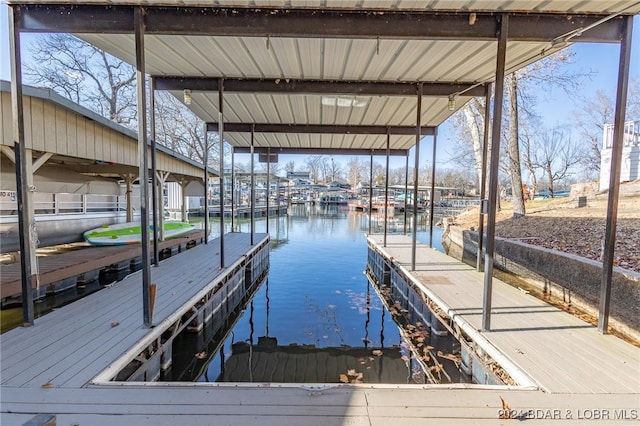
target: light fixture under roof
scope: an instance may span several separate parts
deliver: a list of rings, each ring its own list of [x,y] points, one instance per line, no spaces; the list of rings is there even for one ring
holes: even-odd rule
[[[450,111],[454,111],[456,107],[456,98],[455,94],[451,94],[448,98],[448,110]]]
[[[366,99],[354,97],[342,96],[337,97],[335,96],[322,96],[322,105],[326,106],[345,107],[365,107],[368,103]]]
[[[191,97],[191,89],[184,89],[183,94],[183,101],[185,105],[190,105],[191,103],[192,98]]]

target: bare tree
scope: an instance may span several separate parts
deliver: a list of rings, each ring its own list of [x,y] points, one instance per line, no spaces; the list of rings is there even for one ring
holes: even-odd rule
[[[295,172],[296,164],[294,160],[287,162],[285,165],[285,170],[287,173],[291,173]]]
[[[136,127],[136,103],[135,70],[132,66],[69,34],[45,34],[37,36],[29,47],[33,60],[25,64],[25,83],[50,88],[71,100],[92,110],[113,121],[131,128]]]
[[[306,158],[305,163],[309,170],[311,179],[314,183],[318,183],[320,178],[321,168],[323,157],[322,155],[314,155]]]
[[[326,179],[328,182],[339,181],[342,177],[342,169],[340,164],[332,157],[327,161],[326,168]]]
[[[371,171],[373,176],[373,181],[375,185],[380,185],[384,184],[385,176],[385,166],[382,164],[378,162],[374,161],[373,166],[373,170]]]
[[[136,130],[137,120],[135,70],[131,65],[69,34],[44,34],[35,38],[29,47],[32,59],[25,64],[25,83],[50,88],[74,102],[78,103],[115,122]],[[208,154],[209,164],[214,168],[219,168],[218,153],[219,147],[217,134],[209,134],[208,141],[205,141],[203,123],[184,105],[171,94],[164,92],[157,92],[156,112],[156,141],[190,158],[203,162],[205,150]]]
[[[478,184],[480,183],[482,174],[482,153],[484,134],[484,124],[485,98],[474,98],[467,103],[455,117],[455,125],[458,130],[458,141],[456,153],[454,157],[455,161],[463,168],[475,168],[476,170]],[[489,154],[486,158],[491,158]]]
[[[536,172],[538,168],[535,157],[535,144],[526,126],[522,126],[523,134],[521,138],[522,155],[522,160],[524,167],[528,170],[531,180],[531,194],[532,198],[536,194],[538,187],[537,177]]]
[[[508,77],[506,87],[509,92],[509,96],[505,97],[505,122],[503,126],[502,143],[495,145],[505,149],[500,166],[501,170],[509,175],[509,179],[514,199],[514,215],[525,215],[524,204],[522,200],[522,181],[520,161],[519,144],[522,138],[520,127],[523,121],[536,117],[535,108],[537,104],[536,93],[548,94],[550,86],[560,87],[568,94],[574,93],[577,88],[587,74],[573,71],[561,66],[571,61],[574,54],[570,49],[565,49],[557,53],[534,63]],[[457,122],[458,126],[463,125],[463,136],[460,140],[466,140],[471,146],[476,165],[479,164],[481,143],[480,138],[482,131],[480,124],[484,125],[481,112],[482,100],[472,102],[466,106]],[[468,158],[469,150],[467,150],[463,159]]]
[[[582,107],[577,114],[578,119],[576,123],[578,130],[588,149],[582,161],[586,168],[596,174],[600,171],[603,130],[606,124],[613,121],[614,108],[613,102],[606,94],[603,90],[598,90],[592,98],[582,102]]]
[[[390,179],[390,184],[396,185],[400,185],[404,184],[405,180],[405,168],[403,167],[398,167],[396,168],[391,168],[389,173]]]
[[[219,138],[217,133],[209,132],[207,141],[205,146],[204,124],[174,96],[167,92],[157,91],[156,96],[156,141],[165,146],[190,158],[204,163],[204,152],[208,149],[208,158],[210,166],[219,169]]]
[[[590,178],[596,178],[600,170],[601,161],[602,139],[605,125],[613,123],[615,108],[613,98],[607,94],[603,89],[597,90],[592,98],[582,100],[581,107],[576,113],[577,119],[576,124],[579,132],[585,144],[588,148],[583,158],[584,168],[594,174]],[[627,100],[627,109],[626,120],[640,120],[640,78],[636,78],[629,85]]]
[[[346,169],[347,179],[348,183],[353,187],[351,188],[356,188],[359,183],[363,180],[366,173],[366,164],[357,157],[351,157],[346,164]]]
[[[281,171],[281,165],[278,163],[271,162],[267,164],[266,162],[264,163],[260,163],[259,168],[258,168],[261,173],[269,173],[271,177],[272,176],[279,176],[279,175]]]
[[[512,201],[513,205],[513,217],[520,217],[526,214],[522,181],[522,176],[520,164],[518,106],[518,78],[514,72],[507,77],[507,85],[509,108],[508,107],[509,116],[508,134],[507,141],[507,166],[509,173],[513,197]]]
[[[579,145],[569,138],[561,128],[555,128],[542,134],[540,139],[537,143],[536,161],[536,165],[543,169],[547,178],[549,194],[553,197],[554,187],[555,183],[570,176],[574,166],[580,163],[581,159],[581,154]]]

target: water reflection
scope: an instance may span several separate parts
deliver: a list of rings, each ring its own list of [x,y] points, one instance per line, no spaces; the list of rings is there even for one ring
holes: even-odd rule
[[[420,367],[412,358],[411,352],[403,342],[400,332],[391,315],[387,315],[382,303],[363,273],[368,255],[364,234],[368,227],[368,214],[349,212],[345,206],[292,206],[289,217],[270,218],[269,228],[272,239],[269,278],[256,290],[255,295],[228,320],[226,332],[208,333],[208,325],[199,335],[182,335],[174,343],[174,363],[171,371],[162,380],[174,380],[258,382],[307,382],[420,383],[425,381],[415,369]],[[265,232],[266,220],[262,218],[256,220],[255,232]],[[239,222],[236,226],[245,233],[251,231],[249,222]],[[207,353],[207,359],[201,360],[194,355]]]

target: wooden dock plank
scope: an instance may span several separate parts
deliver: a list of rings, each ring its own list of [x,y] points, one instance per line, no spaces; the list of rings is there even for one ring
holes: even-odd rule
[[[594,392],[599,393],[640,392],[640,349],[610,335],[600,335],[594,327],[499,280],[494,279],[492,299],[492,331],[481,334],[513,362],[538,382],[543,388],[553,392]],[[416,269],[412,274],[476,330],[481,330],[482,316],[483,275],[472,268],[418,243]],[[411,264],[411,238],[406,236],[390,235],[386,248],[382,248],[382,238],[377,236],[370,239],[408,270]]]
[[[110,288],[104,289],[40,318],[35,327],[17,329],[3,335],[2,368],[2,385],[39,386],[50,381],[62,385],[83,385],[125,350],[149,331],[142,328],[142,291],[139,282],[142,276],[139,272],[130,275]],[[188,251],[189,256],[175,255],[160,263],[160,267],[152,268],[152,281],[157,282],[158,289],[154,324],[162,321],[219,275],[219,258],[211,254],[219,249],[219,244],[197,246]],[[225,239],[230,248],[224,256],[230,265],[249,249],[248,237],[238,234],[229,234]],[[106,294],[111,303],[101,302]],[[118,322],[117,327],[110,327],[113,322]],[[262,233],[258,239],[266,237]]]
[[[331,424],[334,419],[348,425],[353,419],[365,419],[372,424],[423,424],[431,419],[436,424],[459,424],[466,419],[473,419],[474,423],[497,424],[502,396],[515,411],[540,410],[537,417],[526,418],[527,424],[549,424],[549,419],[543,419],[544,410],[552,410],[560,414],[565,422],[569,416],[578,424],[584,424],[585,419],[579,419],[580,412],[597,409],[604,410],[610,415],[625,413],[630,417],[638,406],[637,395],[627,394],[609,395],[579,394],[546,394],[538,391],[508,390],[498,388],[476,389],[455,389],[445,386],[374,387],[367,385],[338,385],[315,392],[299,387],[257,387],[246,384],[239,387],[210,385],[201,383],[188,385],[114,385],[76,389],[22,389],[8,388],[3,397],[3,412],[21,413],[36,410],[58,414],[58,424],[100,424],[103,419],[108,419],[116,424],[137,424],[140,419],[153,419],[162,424],[185,424],[186,417],[194,424],[219,424],[222,419],[228,419],[228,425],[242,425],[255,416],[262,416],[256,424],[268,424],[272,420],[285,424],[294,419],[294,424]],[[18,424],[22,417],[10,417],[3,413],[2,424]],[[507,420],[507,424],[519,420]]]
[[[80,365],[76,364],[57,370],[55,377],[57,382],[65,386],[83,385],[94,377],[93,371],[105,369],[118,355],[118,351],[122,351],[123,341],[116,345],[109,345],[114,340],[105,334],[103,337],[104,343],[99,343],[96,349],[87,355],[87,359]],[[154,317],[154,324],[157,324],[173,313],[189,299],[193,297],[219,273],[217,262],[214,268],[204,268],[212,273],[204,274],[202,279],[192,282],[188,292],[183,292],[181,297],[170,295],[173,300],[172,304],[161,312],[157,311]],[[142,292],[140,286],[136,286],[138,305],[127,311],[128,315],[118,327],[127,326],[129,334],[125,335],[127,341],[137,341],[146,333],[142,328],[142,317],[141,308]],[[174,256],[174,262],[168,262],[163,266],[168,269],[177,269],[184,268],[184,262],[178,256]],[[209,253],[204,249],[190,258],[208,258]],[[40,375],[25,385],[29,386],[34,385],[48,377]],[[231,250],[229,256],[229,264],[233,257],[238,258]],[[54,369],[50,369],[45,373],[50,376],[54,373]],[[172,282],[172,288],[176,288],[178,283]],[[190,277],[184,274],[185,268],[180,277]],[[179,288],[186,288],[182,284]],[[160,277],[162,271],[158,270]],[[162,281],[166,284],[166,280]]]
[[[38,320],[36,327],[10,332],[2,338],[2,379],[0,423],[21,425],[39,411],[56,414],[58,424],[134,424],[138,425],[211,424],[245,425],[249,423],[264,425],[375,425],[431,423],[445,425],[457,425],[470,419],[477,425],[496,424],[502,396],[514,409],[562,410],[574,416],[564,422],[583,424],[586,420],[575,418],[580,410],[603,409],[632,416],[640,410],[639,390],[633,380],[606,378],[596,385],[582,383],[600,379],[599,375],[619,375],[624,362],[637,360],[627,346],[602,335],[594,345],[593,328],[565,315],[515,289],[494,284],[495,331],[486,333],[486,337],[524,369],[544,361],[532,375],[538,380],[552,382],[552,392],[466,385],[423,386],[391,385],[323,385],[318,389],[305,384],[296,386],[200,383],[88,384],[92,378],[148,332],[142,325],[140,276],[131,276],[125,282],[104,290],[103,296],[83,303],[75,302]],[[158,298],[154,323],[172,312],[211,280],[211,274],[218,274],[216,259],[219,247],[210,246],[207,253],[188,252],[175,257],[177,264],[162,262],[159,268],[152,268],[152,281],[158,280]],[[432,291],[455,306],[476,325],[481,317],[481,305],[476,298],[482,289],[476,273],[444,258],[421,256],[419,273]],[[42,371],[21,368],[14,360],[30,348],[30,344],[45,348],[57,347],[57,352],[42,360],[29,353],[26,359],[56,364]],[[243,254],[248,246],[247,235],[227,238],[226,256]],[[59,337],[73,345],[76,338],[86,347],[79,347],[71,354],[55,340]],[[566,355],[567,351],[574,351],[566,362],[566,377],[556,371],[563,364],[551,361]],[[93,321],[69,325],[71,332],[60,330],[60,320],[65,323],[78,318],[89,318]],[[609,356],[615,365],[608,370],[598,370],[598,359]],[[5,373],[19,371],[20,379],[5,384]],[[549,418],[526,418],[527,424],[549,424]],[[396,248],[409,253],[405,240],[399,239]],[[110,328],[110,317],[118,314],[119,327]],[[53,388],[40,387],[54,374]],[[626,370],[628,376],[638,375],[633,365]],[[573,342],[557,345],[559,335]],[[285,372],[288,366],[277,365],[273,372]],[[620,420],[606,420],[601,424],[618,424]],[[592,370],[581,376],[583,366]],[[65,353],[68,359],[55,359]]]

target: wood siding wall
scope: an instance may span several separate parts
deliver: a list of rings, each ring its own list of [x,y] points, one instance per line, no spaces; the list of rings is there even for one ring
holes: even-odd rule
[[[138,166],[137,140],[127,135],[48,100],[24,95],[25,140],[27,148],[67,156],[134,166]],[[163,152],[157,151],[157,170],[202,178],[202,169]],[[1,116],[0,127],[1,144],[13,147],[11,97],[9,92],[1,92],[0,112]]]

